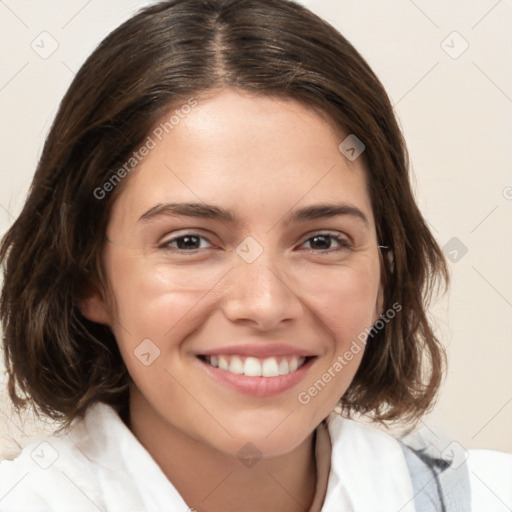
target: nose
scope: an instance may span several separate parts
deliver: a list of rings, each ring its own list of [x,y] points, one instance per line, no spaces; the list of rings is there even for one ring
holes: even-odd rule
[[[301,317],[304,312],[303,304],[296,286],[290,278],[290,272],[283,268],[283,262],[279,263],[264,251],[254,262],[248,263],[240,258],[236,263],[236,268],[229,273],[229,289],[224,302],[224,312],[227,318],[233,322],[251,324],[259,330],[266,331],[277,329]]]

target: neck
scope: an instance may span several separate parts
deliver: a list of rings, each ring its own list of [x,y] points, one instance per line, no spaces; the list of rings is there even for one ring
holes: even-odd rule
[[[137,393],[131,393],[129,428],[154,459],[190,508],[202,512],[227,512],[243,510],[254,512],[304,512],[309,510],[314,499],[316,483],[316,473],[314,433],[309,436],[298,446],[290,452],[273,458],[263,458],[255,462],[245,464],[235,455],[227,454],[197,439],[192,438],[166,421]]]

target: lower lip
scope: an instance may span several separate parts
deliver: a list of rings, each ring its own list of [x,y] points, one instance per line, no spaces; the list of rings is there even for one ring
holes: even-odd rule
[[[295,371],[285,375],[274,377],[253,377],[240,374],[236,374],[212,366],[198,358],[198,360],[210,376],[220,383],[245,394],[260,397],[268,397],[277,395],[286,391],[294,387],[303,379],[316,358],[312,357],[303,365]]]

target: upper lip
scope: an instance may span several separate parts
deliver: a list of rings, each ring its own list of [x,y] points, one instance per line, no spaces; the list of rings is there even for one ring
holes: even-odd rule
[[[313,352],[290,345],[279,343],[272,343],[264,344],[258,343],[254,344],[244,344],[232,345],[208,350],[198,353],[198,355],[210,356],[227,355],[238,355],[250,357],[262,358],[285,356],[311,357],[316,355]]]

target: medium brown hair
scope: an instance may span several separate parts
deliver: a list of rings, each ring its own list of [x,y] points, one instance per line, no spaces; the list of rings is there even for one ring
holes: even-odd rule
[[[213,89],[227,87],[295,100],[325,113],[344,133],[356,135],[365,145],[364,162],[379,242],[388,246],[392,258],[382,257],[385,311],[399,304],[402,310],[368,341],[360,368],[340,403],[347,413],[364,413],[379,421],[417,419],[432,406],[442,378],[446,356],[428,321],[426,310],[436,285],[449,282],[446,263],[415,202],[409,182],[407,151],[386,92],[363,58],[337,30],[305,8],[289,0],[170,0],[148,7],[113,31],[84,63],[64,97],[46,142],[23,210],[4,237],[0,249],[4,278],[0,309],[10,397],[18,408],[29,403],[45,415],[67,422],[84,414],[88,407],[99,400],[120,409],[126,406],[130,380],[111,329],[85,319],[78,306],[88,283],[95,282],[107,289],[102,259],[106,228],[112,205],[129,176],[101,200],[95,193],[127,160],[170,106]]]

